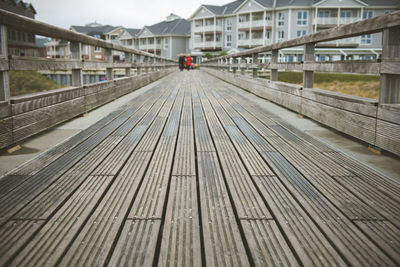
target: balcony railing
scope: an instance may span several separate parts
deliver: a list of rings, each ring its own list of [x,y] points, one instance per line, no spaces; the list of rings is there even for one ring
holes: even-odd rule
[[[140,50],[148,50],[157,49],[161,49],[161,44],[140,44],[139,47]]]
[[[205,42],[197,41],[199,42],[194,42],[194,48],[211,48],[215,47],[218,48],[222,47],[222,41],[209,41]]]
[[[238,40],[238,46],[252,46],[267,45],[272,44],[272,39],[254,38],[250,39],[252,40],[248,39]]]
[[[337,25],[339,21],[339,24],[346,24],[350,23],[355,22],[360,18],[356,17],[339,17],[341,18],[333,17],[318,17],[316,21],[318,25]],[[315,20],[314,23],[315,25]]]
[[[249,28],[260,27],[264,27],[264,20],[255,20],[253,21],[249,21],[239,22],[238,24],[238,28]],[[265,21],[265,26],[272,26],[272,22],[270,21]]]

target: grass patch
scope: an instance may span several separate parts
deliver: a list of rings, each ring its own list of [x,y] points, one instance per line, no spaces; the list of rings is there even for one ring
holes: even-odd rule
[[[326,73],[314,72],[314,87],[326,90],[357,96],[370,98],[374,99],[378,99],[379,95],[380,83],[380,76],[374,75],[353,74],[331,73]],[[303,76],[303,72],[279,72],[278,77],[279,81],[296,84],[302,84]],[[269,76],[266,77],[269,79]]]
[[[37,92],[45,91],[53,89],[62,88],[66,86],[58,84],[57,83],[49,79],[45,76],[35,71],[9,71],[10,85],[10,92],[11,96],[15,96],[34,93]]]

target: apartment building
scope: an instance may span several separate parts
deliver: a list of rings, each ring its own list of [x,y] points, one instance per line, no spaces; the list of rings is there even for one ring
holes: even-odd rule
[[[40,56],[39,48],[36,45],[36,38],[34,34],[23,32],[17,31],[9,27],[7,31],[8,33],[8,54],[12,56],[33,56],[37,57]],[[20,0],[0,0],[0,9],[3,9],[7,11],[33,19],[35,19],[36,11],[32,5],[33,4],[26,3]]]
[[[192,53],[200,55],[207,53],[217,54],[222,51],[233,52],[291,39],[348,23],[389,13],[400,9],[400,0],[238,0],[222,6],[201,5],[189,19],[191,23],[191,41]],[[347,58],[362,59],[369,59],[378,57],[381,50],[381,33],[316,44],[316,51],[317,59],[322,61]],[[280,50],[280,61],[302,61],[302,47]]]
[[[117,27],[108,25],[102,25],[95,22],[82,26],[70,26],[70,30],[91,36],[95,38],[106,40],[112,42],[118,43],[118,37],[121,32],[123,28],[121,26]],[[82,50],[82,55],[85,59],[92,60],[105,60],[105,51],[103,48],[94,46],[83,45]],[[114,56],[119,57],[119,54]]]
[[[174,14],[170,14],[165,20],[150,26],[144,26],[137,35],[138,41],[138,47],[140,50],[155,54],[164,57],[174,59],[178,58],[180,53],[187,53],[191,50],[189,49],[190,29],[190,22]]]
[[[141,30],[142,29],[128,28],[124,28],[123,31],[120,36],[119,39],[121,45],[126,46],[130,48],[138,49],[139,48],[138,39],[138,35]]]

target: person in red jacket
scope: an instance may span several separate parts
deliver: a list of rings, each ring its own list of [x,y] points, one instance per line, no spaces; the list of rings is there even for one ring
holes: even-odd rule
[[[186,69],[189,70],[192,68],[192,58],[188,53],[185,58],[186,60]]]

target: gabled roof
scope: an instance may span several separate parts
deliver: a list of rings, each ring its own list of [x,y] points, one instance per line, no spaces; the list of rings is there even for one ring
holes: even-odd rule
[[[276,2],[275,7],[277,8],[281,7],[294,6],[306,6],[310,7],[314,4],[316,4],[319,2],[324,1],[322,0],[276,0]]]
[[[141,30],[142,29],[129,28],[125,28],[125,29],[131,36],[135,37]]]
[[[400,6],[400,0],[363,0],[361,1],[365,3],[369,6]]]
[[[101,35],[111,31],[119,27],[116,27],[108,25],[104,25],[104,26],[91,27],[87,26],[71,26],[71,30],[72,29],[80,33],[82,33],[91,36],[97,35]]]
[[[145,26],[145,28],[149,30],[153,35],[190,35],[190,22],[185,19],[174,19],[176,20],[168,21],[163,21],[159,23],[149,26]],[[142,28],[141,32],[144,30]]]
[[[201,5],[216,15],[226,15],[231,14],[246,0],[236,0],[238,1],[231,2],[222,6],[208,5]]]

